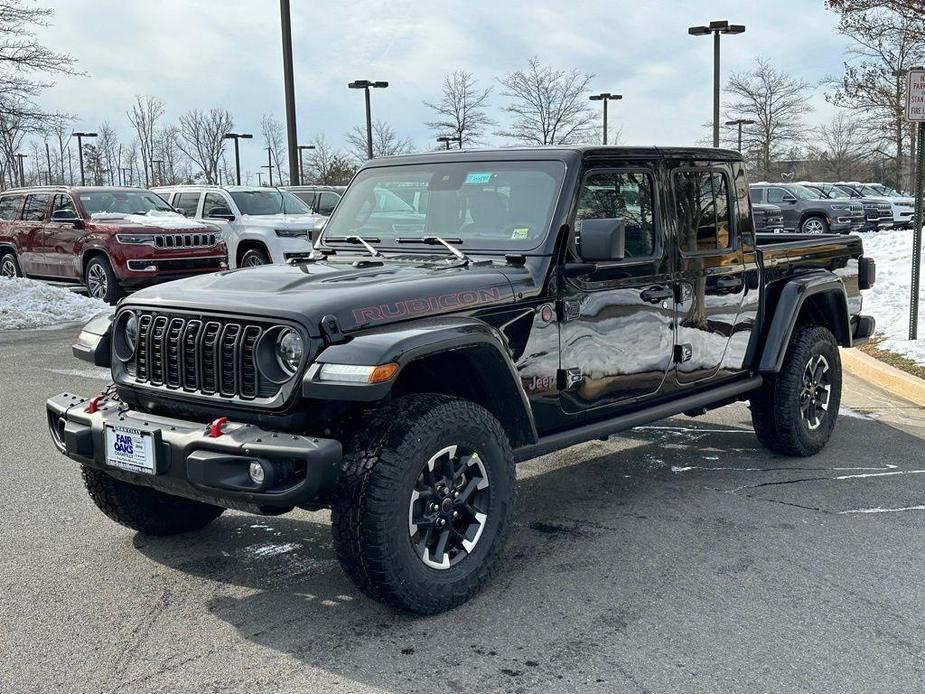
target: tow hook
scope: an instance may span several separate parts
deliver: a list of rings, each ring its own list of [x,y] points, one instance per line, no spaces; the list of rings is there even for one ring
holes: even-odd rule
[[[209,431],[208,436],[211,438],[217,438],[225,434],[222,430],[223,426],[228,422],[228,418],[223,416],[215,419],[209,426]]]
[[[88,403],[86,410],[87,413],[92,414],[97,412],[99,408],[100,403],[105,399],[105,395],[100,394],[93,397]]]

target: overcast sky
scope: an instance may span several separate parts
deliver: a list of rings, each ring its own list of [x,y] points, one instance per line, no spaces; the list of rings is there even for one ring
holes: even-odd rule
[[[623,129],[622,144],[692,144],[704,137],[703,124],[711,118],[712,49],[709,37],[688,37],[686,27],[720,18],[747,25],[746,34],[723,38],[723,79],[733,70],[746,69],[756,56],[768,57],[774,66],[813,82],[841,73],[846,40],[834,33],[836,15],[825,10],[823,0],[750,0],[694,2],[687,0],[445,0],[441,2],[398,0],[291,1],[299,136],[303,143],[321,132],[338,144],[347,130],[364,121],[362,93],[345,88],[348,81],[360,78],[390,81],[390,89],[373,91],[373,115],[389,122],[420,149],[432,147],[434,134],[423,125],[430,115],[422,100],[437,100],[443,75],[460,67],[471,71],[484,86],[495,85],[492,103],[495,120],[505,121],[496,77],[524,66],[531,54],[557,67],[594,72],[593,89],[623,93],[624,100],[612,108],[611,127]],[[165,100],[170,121],[188,109],[221,106],[231,110],[238,130],[259,133],[261,113],[270,112],[284,120],[279,9],[276,0],[44,0],[56,9],[52,27],[41,32],[42,40],[74,56],[87,77],[62,78],[42,99],[47,107],[78,114],[77,128],[92,128],[107,119],[128,139],[129,127],[125,114],[136,94],[153,94]],[[262,162],[258,142],[242,145],[242,167],[254,171]],[[832,111],[817,90],[813,119],[827,119]]]

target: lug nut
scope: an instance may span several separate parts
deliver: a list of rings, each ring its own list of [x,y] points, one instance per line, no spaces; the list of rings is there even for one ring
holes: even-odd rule
[[[439,510],[439,505],[436,503],[431,503],[430,506],[430,511],[435,512]]]
[[[445,519],[441,518],[437,520],[437,527],[442,528],[445,524],[446,523]]]
[[[458,497],[459,495],[459,494],[458,490],[454,490],[451,495],[454,499]]]
[[[452,515],[453,518],[456,519],[459,517],[459,513],[458,511],[454,511]]]

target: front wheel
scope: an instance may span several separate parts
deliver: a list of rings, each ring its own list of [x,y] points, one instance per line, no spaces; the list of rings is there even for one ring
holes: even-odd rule
[[[750,402],[754,428],[761,443],[771,450],[785,455],[810,456],[821,451],[831,436],[839,412],[842,381],[840,357],[837,343],[832,333],[825,327],[809,325],[797,327],[792,335],[780,373],[770,377],[752,397]]]
[[[801,226],[801,232],[809,234],[822,234],[829,233],[829,225],[826,219],[820,216],[811,216],[804,220]]]
[[[85,271],[85,284],[89,296],[106,302],[111,305],[115,305],[124,294],[116,276],[108,259],[102,256],[94,256],[87,264]]]
[[[9,251],[0,256],[0,277],[15,278],[24,276],[23,275],[15,255],[12,251]]]
[[[471,402],[432,393],[397,398],[363,423],[345,455],[340,490],[332,506],[332,528],[337,556],[346,572],[366,595],[397,608],[420,614],[435,614],[455,607],[470,599],[490,578],[510,530],[514,496],[514,465],[510,446],[501,424],[484,408]]]
[[[255,267],[269,264],[270,260],[267,254],[263,249],[256,248],[249,249],[243,254],[240,265],[242,267]]]

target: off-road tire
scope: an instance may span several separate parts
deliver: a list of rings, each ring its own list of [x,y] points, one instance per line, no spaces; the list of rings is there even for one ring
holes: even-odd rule
[[[515,491],[514,463],[510,445],[501,424],[486,409],[470,401],[436,394],[418,394],[395,399],[361,422],[345,453],[336,496],[332,504],[332,530],[337,557],[346,573],[367,596],[404,611],[421,614],[436,614],[456,607],[472,597],[491,577],[510,531]],[[490,480],[491,493],[484,530],[472,552],[449,569],[437,570],[425,565],[414,549],[409,532],[409,502],[418,473],[436,451],[451,445],[469,446],[478,452]]]
[[[0,251],[0,276],[15,277],[22,277],[24,276],[14,252],[7,250],[5,251]]]
[[[802,221],[800,228],[801,233],[826,234],[830,233],[830,228],[828,222],[824,217],[817,215],[811,215]],[[808,227],[813,227],[813,230],[806,228]]]
[[[168,536],[198,530],[209,524],[224,512],[224,508],[165,494],[152,488],[135,485],[116,479],[100,470],[84,466],[82,472],[84,483],[92,500],[103,513],[116,522],[145,534],[155,536]]]
[[[251,267],[270,264],[270,259],[265,249],[258,247],[252,247],[245,251],[241,258],[240,267]]]
[[[92,298],[97,298],[111,305],[115,305],[125,294],[117,278],[107,257],[100,255],[93,257],[88,261],[84,271],[84,285],[87,289],[88,295]],[[91,279],[93,277],[98,277],[105,282],[105,290],[100,294],[95,293]]]
[[[840,402],[842,380],[840,357],[836,340],[827,328],[814,325],[796,326],[791,337],[780,373],[769,377],[750,399],[753,426],[760,442],[770,450],[786,455],[805,457],[816,454],[827,444],[836,423]],[[831,384],[827,410],[818,428],[812,429],[801,414],[800,403],[804,372],[810,360],[817,355],[824,356],[831,372]]]

